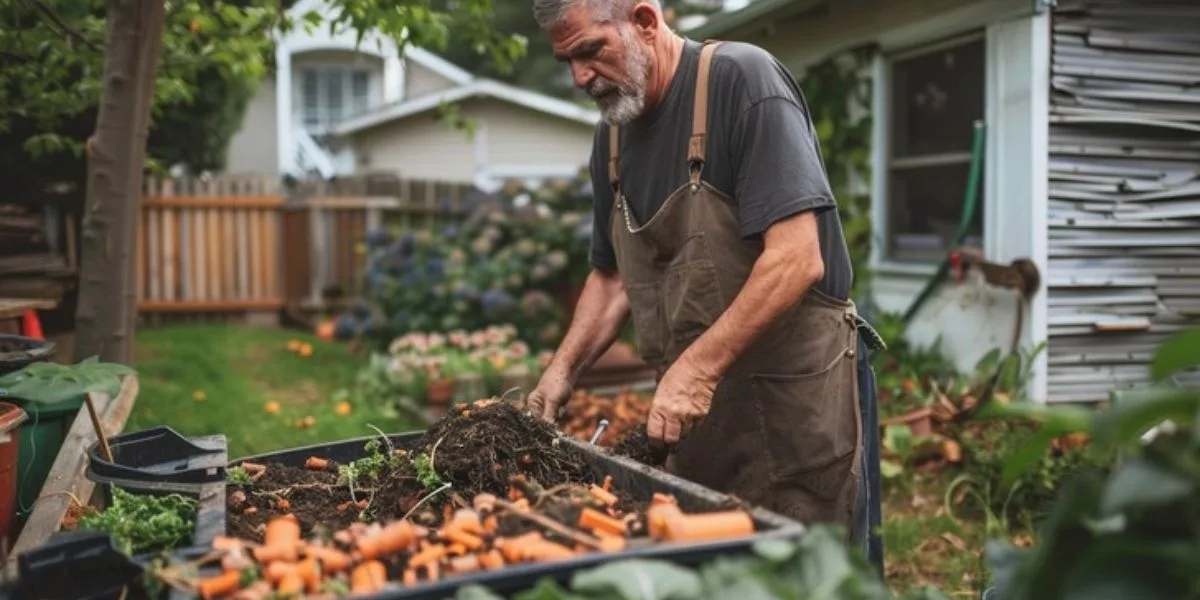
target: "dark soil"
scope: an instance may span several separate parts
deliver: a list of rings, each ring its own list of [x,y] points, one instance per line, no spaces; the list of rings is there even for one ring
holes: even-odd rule
[[[428,489],[422,482],[412,459],[424,453],[429,456],[437,476],[452,487],[428,501],[418,511],[418,522],[435,523],[452,496],[469,499],[482,491],[506,497],[512,476],[521,475],[547,488],[569,482],[593,483],[582,459],[555,443],[556,433],[550,424],[522,414],[509,403],[461,405],[427,431],[413,447],[401,449],[403,456],[391,454],[386,446],[375,456],[380,475],[376,478],[363,475],[355,482],[353,497],[350,486],[339,479],[339,465],[331,463],[326,471],[313,471],[300,467],[268,463],[265,475],[251,486],[228,487],[227,534],[260,542],[268,520],[291,512],[300,520],[303,536],[311,535],[317,526],[332,531],[343,529],[356,521],[392,520],[403,517],[440,484],[430,481]],[[366,510],[352,503],[366,500]]]
[[[669,453],[669,448],[661,444],[653,443],[648,437],[646,425],[644,423],[637,426],[623,439],[613,447],[612,454],[627,457],[646,465],[654,467],[660,467],[664,465]]]

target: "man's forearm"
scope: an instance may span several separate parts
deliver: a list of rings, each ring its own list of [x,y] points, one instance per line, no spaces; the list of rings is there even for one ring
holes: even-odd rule
[[[708,330],[690,345],[680,358],[714,381],[719,380],[736,360],[779,316],[799,303],[803,297],[823,276],[823,266],[819,258],[799,260],[789,252],[767,249],[760,255],[743,287],[732,303]]]
[[[616,340],[629,314],[629,307],[622,283],[617,274],[593,270],[587,278],[576,306],[571,324],[548,369],[559,373],[573,384]]]

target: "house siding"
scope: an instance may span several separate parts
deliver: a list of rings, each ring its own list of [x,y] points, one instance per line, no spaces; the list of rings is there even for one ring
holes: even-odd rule
[[[459,109],[463,116],[475,120],[483,135],[473,141],[464,131],[453,129],[436,118],[437,112],[431,111],[364,131],[353,137],[360,169],[395,171],[405,178],[431,179],[474,184],[478,170],[492,164],[509,166],[578,165],[581,169],[589,159],[593,128],[589,126],[518,107],[493,99],[464,101]]]
[[[409,99],[455,87],[455,83],[429,69],[410,60],[405,63],[406,98]]]
[[[255,94],[247,105],[240,128],[230,140],[224,172],[234,173],[278,175],[278,144],[276,110],[276,82],[272,76],[262,79]]]
[[[1105,399],[1110,388],[1132,388],[1148,380],[1147,364],[1157,344],[1182,328],[1200,325],[1200,119],[1200,33],[1194,25],[1200,20],[1200,5],[1154,6],[1141,1],[1056,11],[1053,23],[1053,60],[1049,144],[1049,398],[1053,401],[1095,401]]]

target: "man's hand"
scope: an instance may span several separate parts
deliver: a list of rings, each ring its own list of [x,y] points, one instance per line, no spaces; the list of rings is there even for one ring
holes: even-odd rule
[[[573,390],[573,386],[566,374],[558,370],[547,370],[540,379],[536,387],[527,398],[527,406],[538,416],[547,421],[552,423],[557,420],[559,410],[565,406]]]
[[[650,439],[661,441],[667,444],[675,444],[690,431],[693,426],[708,413],[717,384],[718,378],[698,367],[690,361],[678,360],[666,371],[657,387],[648,418],[647,427],[647,434]]]

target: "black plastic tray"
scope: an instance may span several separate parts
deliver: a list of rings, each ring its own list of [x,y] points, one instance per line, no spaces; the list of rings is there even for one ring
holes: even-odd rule
[[[550,577],[565,585],[575,571],[624,558],[649,558],[665,560],[682,565],[695,565],[719,555],[747,554],[756,541],[771,538],[792,538],[802,535],[806,529],[800,523],[764,509],[756,508],[751,511],[757,532],[754,536],[740,539],[687,544],[659,544],[618,553],[598,553],[558,562],[514,565],[495,571],[449,576],[435,582],[407,588],[391,583],[391,588],[369,597],[378,600],[452,598],[459,587],[470,584],[482,585],[497,594],[507,595],[529,589],[541,578]],[[606,475],[613,476],[613,486],[643,500],[649,500],[654,492],[673,494],[684,511],[701,511],[725,508],[735,502],[731,497],[626,458],[610,455],[598,447],[564,436],[558,442],[577,453],[590,469],[594,482],[601,482]],[[315,445],[246,457],[231,462],[231,467],[245,461],[260,463],[274,462],[290,466],[301,466],[309,456],[319,456],[344,464],[364,456],[364,444],[372,437],[364,437],[336,443]],[[388,436],[397,448],[413,449],[422,431]]]
[[[167,426],[115,436],[108,441],[114,461],[107,461],[96,442],[89,449],[88,478],[98,483],[116,484],[129,488],[186,492],[193,491],[200,485],[226,481],[227,443],[223,435],[186,438]]]

